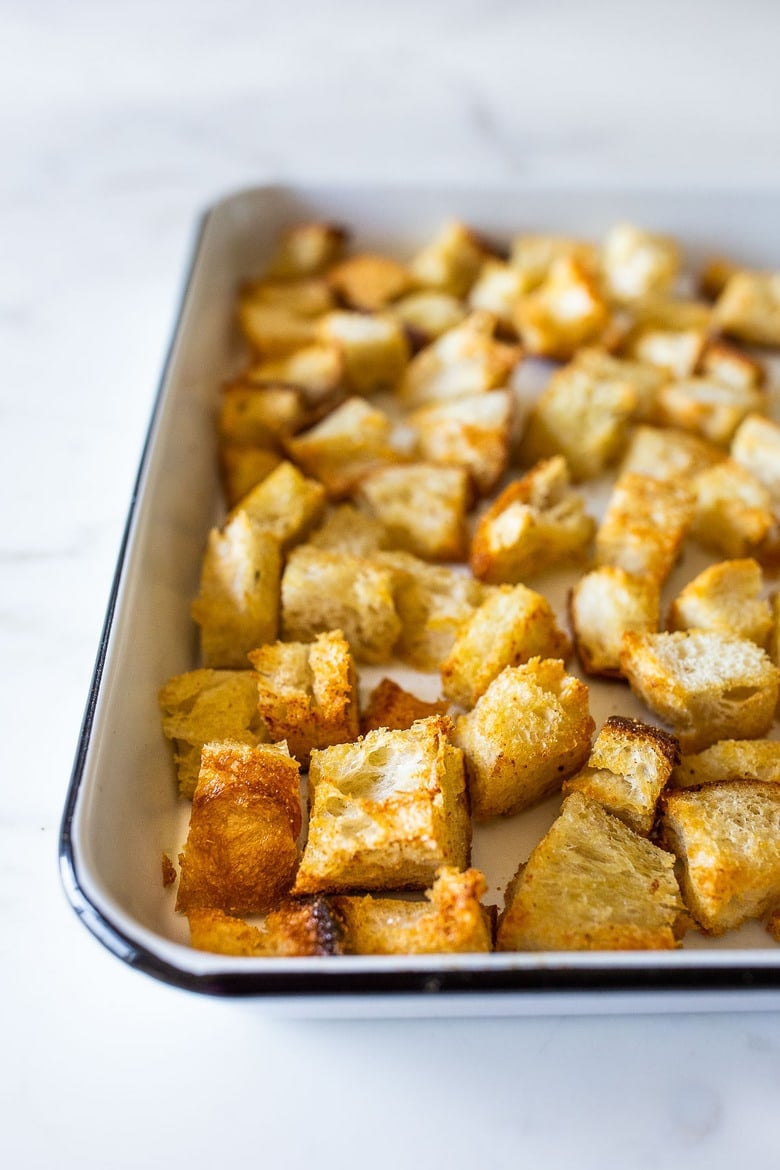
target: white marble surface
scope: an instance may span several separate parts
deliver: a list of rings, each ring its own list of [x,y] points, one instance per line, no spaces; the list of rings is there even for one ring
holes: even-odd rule
[[[170,990],[126,969],[85,933],[61,896],[55,863],[58,824],[126,507],[196,215],[215,195],[270,178],[548,179],[565,183],[636,182],[685,185],[779,183],[780,7],[758,0],[632,4],[429,1],[298,3],[5,0],[0,5],[0,324],[3,497],[0,708],[5,716],[0,842],[0,1147],[4,1164],[17,1168],[240,1164],[398,1167],[402,1165],[593,1168],[776,1166],[780,1080],[780,1016],[770,1014],[454,1022],[342,1023],[273,1021],[252,1003],[208,1001]]]

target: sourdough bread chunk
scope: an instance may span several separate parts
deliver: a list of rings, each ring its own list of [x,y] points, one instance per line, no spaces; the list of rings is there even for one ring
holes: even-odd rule
[[[758,415],[749,415],[741,424],[734,436],[731,448],[731,457],[760,481],[768,490],[772,501],[776,504],[780,503],[780,424]]]
[[[389,314],[338,311],[325,315],[318,324],[317,335],[320,341],[335,348],[343,359],[345,388],[352,393],[363,394],[393,390],[401,379],[409,358],[409,348],[405,333],[397,320]]]
[[[756,476],[732,459],[727,459],[717,465],[697,473],[692,484],[695,495],[695,509],[690,531],[692,536],[704,546],[731,558],[743,557],[751,553],[759,554],[763,542],[772,529],[773,517],[769,490]]]
[[[389,660],[402,628],[393,598],[394,578],[391,570],[373,561],[303,545],[293,550],[288,559],[281,585],[283,639],[290,641],[311,642],[317,634],[338,629],[342,630],[352,652],[359,661],[379,663]]]
[[[488,253],[484,243],[468,226],[457,220],[447,222],[434,237],[416,253],[409,266],[414,279],[421,286],[440,290],[459,298],[465,297],[472,285]]]
[[[339,895],[329,900],[342,926],[345,954],[403,954],[482,953],[492,950],[490,920],[479,899],[487,891],[484,876],[473,868],[462,873],[451,867],[443,867],[438,872],[432,888],[426,892],[426,901],[403,901],[399,899]]]
[[[586,265],[570,255],[561,257],[553,262],[542,284],[519,301],[515,310],[514,325],[523,345],[530,354],[561,360],[568,360],[580,346],[596,341],[607,328],[610,318],[609,310],[593,273]]]
[[[693,516],[695,498],[682,482],[662,482],[651,477],[629,472],[621,475],[614,487],[605,516],[596,534],[596,559],[598,564],[618,566],[635,575],[645,577],[662,585],[672,569]]]
[[[320,480],[333,498],[348,495],[368,472],[380,466],[398,462],[403,458],[403,454],[393,441],[393,425],[387,415],[367,403],[361,398],[352,397],[307,431],[287,441],[287,448],[291,458],[308,474]]]
[[[588,674],[620,677],[620,656],[623,634],[628,631],[641,632],[655,632],[658,628],[660,612],[660,595],[658,583],[651,578],[636,576],[619,567],[603,566],[581,577],[570,594],[569,612],[577,653],[583,668]]]
[[[421,557],[436,560],[460,560],[467,550],[466,514],[470,501],[469,476],[463,468],[438,466],[431,463],[411,463],[403,466],[381,468],[368,474],[360,484],[359,500],[384,527],[392,544]]]
[[[440,701],[427,702],[405,690],[390,678],[384,678],[371,693],[367,704],[360,721],[362,734],[381,728],[392,730],[407,730],[416,721],[430,716],[447,714],[449,703]]]
[[[458,325],[440,336],[416,355],[409,364],[400,387],[400,399],[406,407],[418,407],[430,403],[447,401],[488,391],[505,385],[522,352],[517,346],[506,344],[495,339],[496,319],[489,313],[473,312]]]
[[[671,780],[673,786],[681,788],[697,787],[701,785],[739,779],[780,784],[780,740],[741,740],[731,739],[718,742],[701,752],[683,756],[679,764],[674,770]]]
[[[669,289],[677,276],[680,268],[680,253],[676,242],[670,237],[652,234],[634,225],[625,223],[615,225],[607,234],[601,250],[601,265],[608,294],[618,302],[625,303],[655,294],[664,293]]]
[[[700,437],[683,431],[647,425],[635,427],[630,437],[627,450],[621,465],[621,473],[634,472],[660,480],[669,481],[678,478],[685,480],[723,460],[724,456],[722,449]]]
[[[582,767],[589,755],[592,734],[595,726],[588,709],[588,687],[565,672],[564,665],[560,660],[533,658],[525,665],[505,668],[489,686],[472,711],[457,720],[455,742],[464,750],[473,815],[480,821],[498,815],[509,815],[528,807],[560,788],[562,781]]]
[[[278,623],[281,556],[278,540],[255,524],[245,513],[240,512],[227,522],[223,530],[213,529],[209,536],[202,569],[199,595],[192,604],[192,616],[200,627],[201,653],[205,667],[241,668],[246,666],[246,654],[259,644],[276,639]]]
[[[441,665],[442,690],[446,697],[466,708],[472,707],[494,679],[507,666],[516,666],[534,657],[566,659],[571,649],[569,639],[559,627],[553,609],[542,595],[522,585],[498,587],[464,623],[449,654]]]
[[[265,275],[267,279],[286,280],[318,275],[341,258],[348,239],[348,233],[340,226],[322,222],[313,222],[296,225],[283,234]]]
[[[192,798],[198,780],[203,744],[215,740],[230,740],[255,746],[268,740],[267,730],[257,708],[257,688],[253,671],[220,671],[200,669],[181,674],[170,679],[160,691],[158,699],[163,718],[162,725],[165,736],[173,741],[180,795]]]
[[[254,488],[238,503],[232,515],[239,511],[245,513],[253,523],[276,538],[284,552],[300,541],[320,518],[324,510],[326,494],[322,485],[316,481],[305,477],[294,465],[286,461],[281,463],[258,485]]]
[[[563,793],[579,792],[590,800],[596,801],[638,833],[649,836],[654,823],[657,801],[680,757],[678,741],[660,729],[638,721],[618,716],[609,717],[596,737],[587,766],[580,772],[564,782]]]
[[[417,409],[406,420],[415,432],[418,450],[421,457],[434,463],[465,468],[480,495],[488,494],[495,486],[507,466],[513,411],[513,400],[510,390],[495,390]]]
[[[308,899],[285,899],[278,908],[268,913],[260,924],[251,924],[216,909],[192,909],[188,914],[192,947],[217,954],[251,957],[298,957],[339,955],[343,953],[341,922],[333,913],[327,900],[323,898]]]
[[[301,827],[301,812],[298,763],[291,759],[284,744],[253,747],[229,741],[204,744],[199,780],[194,794],[187,842],[179,856],[180,880],[176,910],[187,912],[196,908],[219,909],[231,914],[253,914],[272,909],[291,888],[297,860],[297,840]]]
[[[770,604],[762,598],[763,582],[761,568],[755,560],[747,558],[716,563],[708,567],[684,588],[671,605],[668,624],[671,630],[682,630],[695,628],[728,634],[751,640],[762,648],[766,647],[772,624]]]
[[[775,908],[780,901],[780,785],[735,780],[707,785],[699,790],[671,792],[664,797],[663,839],[677,856],[683,868],[683,888],[687,905],[702,928],[712,934],[718,935],[752,918],[759,918]]]
[[[699,434],[706,439],[722,446],[727,446],[741,422],[748,414],[766,409],[766,396],[760,388],[753,386],[735,386],[719,382],[712,378],[692,377],[668,383],[661,391],[658,398],[659,419],[662,423]]]
[[[275,741],[286,740],[290,753],[306,768],[311,750],[356,739],[359,732],[355,666],[348,644],[339,629],[318,635],[313,643],[281,642],[261,647],[248,655],[256,673],[256,703],[270,736]]]
[[[674,949],[685,924],[685,909],[674,873],[674,857],[635,833],[598,804],[575,792],[565,799],[558,817],[506,890],[506,908],[498,924],[497,949],[503,951],[609,950]]]
[[[349,502],[333,506],[328,510],[322,524],[310,537],[308,543],[312,547],[359,557],[370,557],[381,549],[387,548],[389,544],[389,537],[383,525],[375,518],[368,515]]]
[[[672,727],[685,751],[698,751],[721,739],[732,737],[755,738],[765,735],[771,726],[780,688],[780,671],[772,663],[765,652],[750,641],[712,632],[694,630],[686,632],[649,634],[625,633],[621,656],[621,668],[635,694]]]
[[[471,832],[465,786],[462,752],[450,744],[451,721],[440,715],[416,722],[407,731],[376,730],[357,742],[312,752],[309,779],[310,816],[308,838],[294,888],[295,894],[360,890],[423,889],[430,885],[440,866],[466,867],[469,861]]]
[[[743,271],[734,273],[727,282],[715,305],[714,318],[717,327],[727,335],[748,343],[773,347],[780,346],[780,272],[749,272]]]

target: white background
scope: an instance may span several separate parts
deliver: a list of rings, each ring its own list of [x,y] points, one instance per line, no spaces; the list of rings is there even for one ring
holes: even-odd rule
[[[278,178],[551,180],[568,184],[626,181],[685,186],[780,184],[780,5],[754,0],[733,3],[464,2],[316,3],[0,0],[0,382],[2,535],[0,708],[4,716],[0,823],[0,1158],[13,1168],[269,1165],[583,1168],[777,1166],[780,1017],[770,1014],[454,1022],[293,1022],[268,1019],[257,1004],[205,1000],[168,989],[124,968],[83,931],[59,891],[56,861],[58,824],[126,508],[196,216],[215,197],[236,187]]]

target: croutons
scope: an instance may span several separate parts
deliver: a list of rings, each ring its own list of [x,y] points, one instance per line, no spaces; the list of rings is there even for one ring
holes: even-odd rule
[[[442,867],[431,889],[426,892],[426,901],[404,901],[386,898],[337,896],[329,900],[342,926],[345,954],[403,954],[482,953],[491,951],[491,931],[489,918],[479,899],[486,889],[485,877],[474,868],[461,873],[451,867]]]
[[[528,290],[533,290],[542,284],[547,278],[553,265],[561,259],[575,260],[589,270],[596,271],[599,259],[597,246],[588,241],[560,236],[536,234],[523,234],[512,241],[509,264],[521,273]]]
[[[693,432],[723,447],[729,444],[738,426],[749,413],[763,410],[767,404],[764,393],[756,387],[737,387],[703,377],[691,377],[667,383],[657,397],[660,422]]]
[[[585,513],[584,501],[570,487],[566,460],[561,456],[556,456],[537,465],[521,479],[512,483],[497,497],[478,522],[471,547],[470,564],[475,576],[490,583],[515,583],[556,563],[583,557],[595,530],[595,521]]]
[[[760,480],[733,459],[727,459],[696,474],[692,482],[695,498],[695,507],[690,533],[702,545],[731,558],[739,558],[751,553],[758,553],[762,543],[772,529],[773,517],[769,490]]]
[[[240,501],[233,513],[241,511],[257,526],[277,539],[284,552],[303,538],[319,519],[324,510],[326,494],[322,485],[316,481],[305,477],[291,463],[284,461]]]
[[[203,563],[199,595],[192,604],[192,616],[199,626],[203,664],[208,667],[241,668],[246,666],[246,655],[258,645],[276,639],[278,623],[281,556],[278,540],[252,522],[244,512],[238,512],[222,530],[214,529],[210,533]]]
[[[683,378],[691,375],[698,365],[708,340],[711,323],[711,310],[709,306],[693,301],[672,301],[652,298],[631,307],[636,322],[622,341],[621,350],[625,355],[665,370],[673,377]]]
[[[668,626],[673,630],[699,629],[713,631],[748,639],[765,648],[772,624],[770,604],[761,597],[763,583],[761,568],[755,560],[747,558],[721,562],[711,565],[685,586],[672,603],[669,614]]]
[[[519,301],[515,312],[514,323],[523,345],[530,354],[564,360],[570,359],[577,347],[597,340],[609,324],[609,311],[591,271],[584,265],[570,256],[564,256],[553,263],[545,280],[535,291],[525,296]]]
[[[340,258],[349,235],[341,226],[325,223],[305,223],[294,226],[282,236],[266,273],[267,278],[283,280],[312,276],[322,272]]]
[[[467,551],[466,512],[470,502],[469,476],[463,468],[438,466],[431,463],[412,463],[404,465],[381,468],[366,475],[360,483],[359,500],[383,526],[388,534],[391,544],[423,558],[434,560],[461,560]]]
[[[698,790],[669,792],[664,798],[663,837],[665,844],[674,851],[683,868],[683,889],[687,905],[702,928],[711,934],[718,935],[752,918],[758,918],[774,909],[780,900],[780,785],[736,780],[707,786]]]
[[[687,480],[699,472],[713,466],[724,459],[724,450],[698,436],[684,431],[647,425],[642,425],[634,428],[631,434],[625,456],[621,464],[621,473],[632,472],[665,481],[677,478]]]
[[[768,651],[772,660],[776,666],[780,667],[780,591],[776,591],[770,599],[771,616],[772,622],[769,636]]]
[[[180,882],[175,909],[186,912],[196,908],[220,909],[230,914],[255,914],[271,909],[291,888],[297,860],[297,838],[301,828],[301,813],[298,764],[288,755],[285,745],[251,746],[230,741],[209,743],[203,746],[201,771],[194,795],[187,841],[180,856]]]
[[[295,463],[324,484],[330,496],[340,497],[348,494],[368,472],[380,466],[399,462],[404,454],[393,442],[393,424],[385,413],[357,397],[351,397],[318,424],[287,442],[287,449]]]
[[[596,559],[598,564],[618,566],[635,575],[646,577],[661,585],[667,578],[676,560],[685,535],[693,517],[694,501],[692,493],[683,483],[676,481],[663,482],[648,476],[628,472],[621,475],[614,487],[604,518],[596,533]]]
[[[569,639],[558,626],[553,610],[544,597],[523,585],[500,587],[485,600],[464,623],[447,658],[441,664],[442,689],[446,697],[466,708],[472,707],[505,666],[516,666],[534,657],[565,659],[571,650]]]
[[[443,334],[459,325],[467,315],[468,310],[463,302],[450,294],[433,290],[418,291],[401,298],[387,310],[401,322],[415,348],[420,348],[431,343]]]
[[[617,357],[603,349],[595,347],[586,347],[577,351],[572,362],[573,367],[591,375],[592,379],[603,381],[617,381],[630,384],[634,392],[636,400],[633,417],[639,420],[649,420],[655,417],[657,394],[668,378],[663,371],[654,366]]]
[[[780,784],[780,740],[740,740],[732,739],[719,741],[701,752],[684,756],[672,774],[671,782],[674,786],[684,788],[739,779]]]
[[[652,234],[630,224],[618,224],[609,231],[604,242],[601,253],[602,270],[609,295],[619,302],[630,302],[646,296],[665,292],[672,284],[678,273],[680,265],[679,249],[674,240],[669,237]]]
[[[457,297],[465,296],[473,283],[487,254],[484,243],[465,225],[458,221],[451,221],[443,226],[437,235],[415,255],[410,264],[410,270],[418,284],[443,291]]]
[[[359,557],[369,557],[381,549],[388,547],[389,537],[381,522],[349,503],[343,503],[330,508],[322,524],[309,538],[310,546],[334,552],[340,552]]]
[[[443,334],[416,355],[409,364],[399,391],[402,403],[409,408],[481,393],[505,385],[520,356],[519,348],[494,340],[496,319],[487,312],[473,312],[457,326]]]
[[[344,375],[344,361],[340,350],[332,344],[309,344],[288,355],[255,363],[244,370],[243,379],[248,383],[263,386],[273,386],[282,383],[299,388],[304,402],[309,408],[318,408],[334,403],[341,388]]]
[[[257,709],[257,688],[254,674],[250,670],[236,671],[217,671],[209,669],[200,669],[181,674],[170,679],[159,692],[158,701],[163,717],[162,725],[165,736],[173,741],[180,794],[191,799],[196,786],[200,769],[202,746],[209,741],[230,740],[255,746],[270,738]]]
[[[258,356],[270,359],[290,354],[303,347],[312,344],[316,339],[317,326],[314,318],[298,314],[285,306],[261,303],[242,296],[238,305],[238,323],[243,334]]]
[[[457,720],[455,741],[465,752],[472,811],[477,820],[515,813],[534,804],[558,789],[564,779],[578,770],[588,758],[594,725],[588,709],[588,688],[577,679],[566,674],[563,661],[533,658],[527,664],[505,668],[492,682],[472,711]]]
[[[674,873],[674,857],[635,833],[597,803],[573,792],[563,803],[561,813],[509,885],[506,894],[506,909],[498,925],[497,949],[503,951],[617,950],[674,949],[686,923],[685,909]]]
[[[774,347],[780,346],[780,272],[749,272],[743,271],[734,273],[727,282],[716,303],[714,310],[714,320],[718,328],[725,334],[751,344]]]
[[[388,256],[372,253],[360,253],[343,260],[328,271],[327,278],[329,284],[349,307],[366,312],[377,312],[410,290],[413,282],[408,269]]]
[[[731,448],[731,457],[754,476],[767,488],[774,503],[780,503],[780,425],[772,420],[756,415],[751,415],[742,422],[734,436]]]
[[[384,314],[370,314],[344,311],[329,313],[318,324],[318,339],[339,349],[343,357],[345,383],[348,390],[357,394],[365,394],[393,390],[401,378],[409,357],[409,349],[405,334],[399,323],[392,316]]]
[[[359,733],[355,667],[349,646],[339,629],[318,635],[313,643],[281,642],[260,647],[248,655],[256,674],[256,703],[271,739],[275,741],[286,740],[290,753],[306,768],[311,751],[355,739]]]
[[[316,318],[333,308],[334,302],[333,294],[327,280],[320,276],[310,276],[297,279],[263,280],[251,280],[244,283],[239,291],[239,305],[250,303],[259,305],[284,309],[300,317]]]
[[[264,448],[281,452],[280,438],[300,428],[306,420],[306,413],[299,390],[289,386],[260,386],[238,380],[224,387],[222,392],[218,428],[220,443]]]
[[[492,313],[505,329],[513,331],[515,312],[519,299],[532,289],[528,279],[520,269],[494,258],[488,258],[480,269],[477,279],[470,291],[468,298],[469,307],[474,310],[482,310]]]
[[[508,390],[494,390],[420,408],[408,417],[407,422],[415,434],[419,453],[422,458],[438,464],[458,466],[467,470],[478,492],[483,495],[492,491],[506,469],[509,453],[510,435],[513,417],[513,398]]]
[[[660,729],[639,721],[612,715],[603,725],[596,738],[586,768],[563,783],[563,793],[579,792],[590,800],[597,801],[609,812],[618,817],[637,833],[648,835],[653,827],[657,801],[680,757],[678,741]]]
[[[362,734],[381,728],[392,730],[407,730],[415,721],[435,715],[446,715],[449,705],[446,701],[427,702],[405,690],[390,678],[383,678],[370,695],[366,707],[361,716],[360,725]]]
[[[219,453],[220,472],[226,501],[229,508],[233,507],[282,462],[282,455],[274,450],[258,447],[229,444],[221,446]]]
[[[685,632],[646,634],[627,632],[622,639],[621,668],[635,694],[670,725],[685,751],[698,751],[723,738],[751,738],[765,735],[772,723],[780,686],[780,671],[771,662],[766,653],[750,641],[712,632],[693,630]]]
[[[339,955],[343,953],[341,920],[334,915],[327,898],[285,899],[277,908],[266,915],[261,924],[251,924],[215,909],[192,909],[187,915],[190,928],[191,945],[196,949],[219,954],[246,957],[298,957]]]
[[[720,340],[711,340],[707,344],[701,356],[699,370],[704,376],[737,389],[759,388],[763,383],[766,376],[762,364],[735,346]]]
[[[283,638],[287,640],[311,642],[318,633],[341,629],[358,661],[381,663],[388,661],[401,631],[401,624],[393,599],[394,578],[391,570],[372,561],[302,545],[292,551],[283,574],[281,589]],[[255,645],[274,638],[256,639]]]
[[[660,592],[658,582],[646,576],[636,576],[617,566],[602,566],[581,577],[570,594],[569,612],[577,653],[583,668],[589,674],[620,678],[620,655],[623,634],[629,630],[637,632],[655,632],[658,628],[660,612]]]
[[[310,815],[308,837],[294,887],[295,894],[386,889],[425,889],[441,866],[467,867],[470,851],[470,832],[462,753],[447,740],[452,725],[446,717],[436,716],[419,721],[406,731],[373,730],[360,741],[312,752],[309,776]]]

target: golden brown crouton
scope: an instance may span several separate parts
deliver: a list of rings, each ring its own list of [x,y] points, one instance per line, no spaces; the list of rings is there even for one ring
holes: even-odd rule
[[[575,639],[576,650],[583,668],[589,674],[620,678],[620,655],[623,634],[629,630],[640,632],[655,632],[658,628],[660,612],[660,592],[658,582],[645,576],[636,576],[617,566],[602,566],[581,577],[571,592],[569,603],[570,620]]]
[[[306,412],[299,389],[287,386],[261,386],[238,381],[225,386],[222,393],[218,429],[220,442],[224,443],[267,448],[282,451],[279,442],[281,437],[295,432],[306,420]]]
[[[554,612],[544,597],[523,585],[500,587],[485,600],[464,623],[447,658],[441,664],[442,689],[446,697],[466,708],[472,707],[505,666],[516,666],[534,657],[566,659],[571,649],[569,639],[558,626]]]
[[[244,513],[256,525],[276,538],[284,552],[303,538],[318,520],[324,511],[326,494],[322,485],[316,481],[305,477],[290,463],[285,461],[279,464],[264,480],[241,499],[231,514],[231,518],[239,512]]]
[[[320,340],[337,349],[342,355],[344,366],[344,381],[348,390],[357,394],[367,394],[394,389],[401,378],[409,358],[409,348],[405,333],[396,319],[388,314],[370,314],[343,311],[331,313],[322,318],[318,326],[318,336]]]
[[[698,365],[708,340],[711,326],[711,310],[709,306],[693,301],[671,301],[654,298],[632,305],[635,323],[621,342],[621,352],[639,361],[653,365],[665,370],[672,376],[681,378],[690,376]]]
[[[370,731],[382,728],[390,730],[407,730],[415,721],[434,715],[446,715],[449,705],[446,701],[427,702],[405,690],[389,678],[383,678],[371,694],[360,721],[361,731],[364,735]]]
[[[521,273],[529,291],[535,289],[547,279],[554,264],[561,259],[575,260],[593,272],[597,270],[599,257],[597,246],[588,241],[568,237],[538,234],[526,234],[517,237],[512,241],[509,264]]]
[[[720,562],[710,566],[689,582],[672,603],[669,614],[668,627],[673,630],[699,629],[719,632],[749,639],[762,647],[766,647],[772,623],[769,603],[761,597],[763,582],[761,568],[755,560],[747,558]]]
[[[409,266],[414,278],[422,286],[441,290],[459,298],[466,295],[475,279],[487,254],[484,243],[464,224],[458,221],[450,221],[442,227],[436,236],[415,255]]]
[[[564,782],[563,793],[579,792],[590,800],[597,801],[609,812],[618,817],[637,833],[648,835],[653,826],[658,798],[668,781],[673,768],[680,760],[679,744],[676,739],[660,729],[639,721],[614,715],[606,720],[596,738],[587,765],[583,770]]]
[[[469,477],[464,468],[439,466],[432,463],[410,463],[402,465],[380,468],[367,474],[360,483],[359,499],[366,508],[384,527],[392,545],[426,559],[462,561],[467,549],[466,513],[471,500]]]
[[[639,420],[651,420],[655,415],[658,392],[668,379],[665,372],[651,365],[618,357],[597,347],[586,347],[577,351],[571,363],[575,368],[589,374],[594,381],[630,383],[637,401],[632,417]]]
[[[582,498],[570,488],[567,466],[563,456],[556,456],[537,465],[521,479],[508,485],[479,519],[472,542],[470,562],[474,576],[491,583],[515,583],[554,564],[583,557],[595,531],[595,521],[586,514]]]
[[[267,448],[224,443],[220,448],[219,457],[220,471],[225,497],[228,507],[232,507],[277,467],[282,461],[283,456],[276,451]]]
[[[510,883],[506,893],[506,909],[499,921],[497,947],[501,951],[674,949],[685,925],[685,909],[674,873],[674,857],[638,835],[596,803],[575,792],[564,801],[560,815]]]
[[[660,480],[667,481],[677,478],[685,480],[723,460],[724,454],[722,449],[696,435],[683,431],[646,425],[634,427],[630,436],[627,450],[621,465],[621,473],[634,472]]]
[[[731,457],[754,476],[767,488],[774,503],[780,503],[780,424],[758,415],[751,415],[742,422],[734,436],[731,448]]]
[[[519,347],[505,344],[494,338],[496,319],[490,313],[474,311],[458,325],[440,336],[416,355],[409,364],[400,388],[400,396],[404,406],[411,407],[458,398],[484,392],[505,385],[521,355]]]
[[[339,955],[343,953],[341,922],[334,915],[327,898],[285,899],[278,908],[266,915],[261,924],[253,925],[215,909],[193,909],[188,914],[192,947],[196,949],[224,955],[254,957],[294,957]]]
[[[285,306],[261,303],[242,296],[238,304],[238,321],[242,334],[259,357],[268,359],[281,358],[315,342],[317,331],[315,318],[298,314]]]
[[[179,861],[181,874],[176,909],[187,912],[195,908],[219,909],[232,914],[254,914],[270,909],[290,890],[297,860],[297,838],[301,828],[301,813],[298,764],[288,756],[285,745],[250,746],[229,741],[204,744],[199,781],[194,793],[188,837]]]
[[[527,664],[506,668],[495,678],[471,712],[457,719],[455,741],[465,752],[472,811],[477,820],[515,813],[534,804],[558,789],[564,779],[582,767],[589,755],[592,734],[595,726],[588,709],[588,688],[576,678],[566,675],[563,661],[533,658]]]
[[[771,595],[770,601],[772,624],[769,637],[768,648],[769,655],[776,666],[780,667],[780,590]]]
[[[276,638],[278,624],[281,554],[278,540],[252,522],[244,512],[238,512],[222,530],[214,529],[210,532],[202,569],[199,595],[192,604],[192,616],[199,626],[203,664],[208,667],[241,668],[246,666],[246,654],[258,645]]]
[[[713,379],[722,384],[729,385],[736,389],[759,388],[765,381],[765,371],[760,362],[751,357],[736,346],[717,339],[708,342],[700,358],[699,371],[704,377]]]
[[[577,348],[597,340],[609,323],[609,311],[591,271],[576,259],[564,256],[553,263],[545,280],[535,291],[524,296],[518,303],[515,313],[515,327],[526,350],[534,355],[566,360],[572,357]]]
[[[312,276],[321,273],[340,258],[348,238],[348,233],[341,226],[325,223],[303,223],[290,228],[280,239],[266,274],[267,278],[286,280]]]
[[[470,827],[461,752],[447,741],[452,723],[442,715],[415,722],[410,729],[398,731],[376,730],[357,742],[312,752],[309,780],[310,816],[308,838],[294,888],[296,894],[386,889],[423,889],[430,885],[438,868],[444,865],[466,868],[470,852]]]
[[[256,703],[271,739],[275,741],[286,740],[290,752],[306,769],[311,751],[355,739],[359,732],[355,665],[348,644],[339,629],[318,635],[313,643],[283,642],[262,646],[248,655],[256,673]]]
[[[461,873],[449,866],[439,870],[432,888],[426,892],[426,901],[406,901],[386,898],[337,896],[329,900],[342,925],[346,954],[401,954],[482,953],[491,951],[491,933],[489,917],[479,901],[486,889],[485,879],[479,871],[471,869]]]
[[[713,256],[706,261],[699,276],[699,289],[702,296],[710,300],[715,300],[719,297],[732,275],[741,270],[739,265],[723,256]]]
[[[473,310],[483,310],[491,313],[499,322],[503,328],[509,331],[514,331],[515,313],[519,299],[534,287],[522,270],[495,258],[488,258],[481,267],[477,278],[468,295],[468,305]]]
[[[506,390],[495,390],[419,408],[408,417],[407,422],[415,432],[418,450],[423,459],[439,464],[459,466],[467,470],[478,492],[485,495],[493,490],[507,466],[514,405],[512,394]]]
[[[752,918],[758,918],[775,908],[780,899],[780,785],[736,780],[707,786],[699,790],[669,792],[663,799],[663,840],[673,850],[683,867],[683,889],[687,905],[698,922],[709,933],[718,935]]]
[[[310,537],[309,544],[313,547],[335,552],[342,552],[359,557],[370,557],[379,550],[389,546],[389,537],[383,525],[375,518],[368,515],[349,502],[330,507],[322,524]]]
[[[403,297],[389,306],[388,311],[400,321],[415,349],[429,344],[445,333],[459,325],[467,315],[467,309],[464,302],[448,293],[431,290],[422,290]]]
[[[306,472],[322,481],[332,497],[346,496],[368,472],[380,466],[399,462],[404,454],[393,442],[393,424],[386,414],[358,397],[351,397],[313,427],[287,442],[287,448],[291,458]]]
[[[596,533],[596,559],[598,564],[618,566],[635,575],[647,577],[662,586],[672,569],[693,516],[695,499],[689,488],[678,480],[665,482],[632,472],[621,474],[615,485],[604,518]]]
[[[318,633],[339,629],[343,631],[353,653],[359,661],[380,663],[388,661],[401,631],[401,623],[393,600],[394,578],[391,570],[373,561],[303,545],[293,550],[288,559],[281,585],[283,638],[310,643]]]
[[[327,280],[322,277],[311,276],[295,279],[263,280],[248,280],[243,283],[238,294],[239,304],[251,303],[285,309],[301,317],[317,317],[334,307],[334,297]]]
[[[733,274],[727,282],[715,305],[714,320],[718,329],[729,336],[751,344],[773,347],[780,346],[780,272],[752,272],[742,271]]]
[[[327,278],[330,285],[350,308],[370,312],[379,311],[411,289],[413,281],[410,272],[401,264],[387,256],[373,253],[360,253],[347,258],[328,271]]]
[[[199,775],[203,743],[216,740],[231,740],[253,746],[267,741],[268,735],[257,708],[257,688],[254,674],[250,670],[236,671],[220,671],[201,669],[184,673],[170,679],[159,692],[158,701],[163,717],[163,732],[174,744],[180,795],[192,798]]]
[[[335,345],[314,343],[306,345],[287,355],[254,363],[245,369],[242,376],[245,382],[266,387],[283,384],[299,388],[306,407],[317,408],[336,402],[344,377],[344,360],[341,352]]]
[[[772,529],[773,519],[769,490],[749,471],[732,459],[727,459],[714,466],[697,473],[692,482],[695,498],[695,508],[690,533],[699,543],[728,557],[735,558],[758,552],[762,543]]]
[[[685,788],[738,779],[780,784],[780,741],[763,739],[751,740],[721,740],[702,752],[684,756],[672,774],[671,783],[676,787]]]
[[[678,274],[680,263],[679,249],[675,241],[669,237],[652,234],[631,224],[622,223],[614,226],[607,235],[601,251],[601,263],[607,290],[610,296],[620,303],[631,302],[649,295],[666,292]]]
[[[621,668],[635,694],[672,727],[685,751],[698,751],[725,737],[753,738],[765,735],[771,726],[780,688],[780,673],[764,651],[748,640],[700,630],[683,632],[648,634],[627,632],[622,639]]]
[[[690,377],[668,383],[660,392],[658,398],[659,419],[663,424],[694,432],[715,443],[725,446],[729,444],[738,426],[748,414],[765,409],[766,399],[763,391],[756,387],[733,386],[706,377]]]

